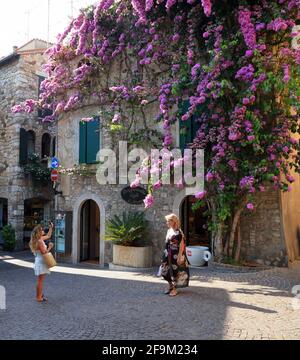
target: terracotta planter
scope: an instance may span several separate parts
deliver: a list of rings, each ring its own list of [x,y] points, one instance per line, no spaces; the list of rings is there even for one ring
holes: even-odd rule
[[[131,267],[138,268],[148,268],[152,267],[152,246],[142,247],[135,247],[129,246],[113,245],[113,264],[116,265]]]

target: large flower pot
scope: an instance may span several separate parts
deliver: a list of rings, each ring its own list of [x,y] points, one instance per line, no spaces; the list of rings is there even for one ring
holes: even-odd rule
[[[113,245],[113,264],[116,265],[131,267],[138,268],[148,268],[152,267],[152,246],[142,247],[135,247],[129,246]]]
[[[204,266],[206,262],[210,260],[211,258],[211,253],[207,250],[209,250],[209,248],[204,246],[187,246],[186,249],[186,254],[190,265],[195,266]]]

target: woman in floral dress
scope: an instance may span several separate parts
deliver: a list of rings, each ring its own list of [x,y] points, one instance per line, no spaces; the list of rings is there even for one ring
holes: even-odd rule
[[[166,240],[165,249],[163,253],[162,262],[162,275],[165,280],[169,283],[169,289],[165,293],[172,297],[177,295],[177,288],[187,287],[189,283],[189,270],[187,266],[186,258],[185,253],[185,244],[184,237],[183,233],[180,228],[180,222],[178,218],[175,214],[171,214],[165,217],[169,229],[166,236]]]

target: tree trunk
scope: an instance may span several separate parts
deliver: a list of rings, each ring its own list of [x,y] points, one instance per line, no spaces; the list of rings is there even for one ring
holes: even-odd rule
[[[243,206],[240,206],[236,212],[235,212],[234,216],[230,233],[230,236],[228,242],[229,250],[229,254],[232,254],[234,242],[236,231],[243,208]]]
[[[217,231],[213,234],[213,253],[216,261],[221,261],[223,257],[223,228],[224,228],[223,224],[220,224],[218,227]]]
[[[240,224],[240,220],[237,227],[237,241],[235,253],[234,258],[235,261],[239,261],[240,259],[241,243],[241,235]]]
[[[223,257],[223,242],[224,228],[224,224],[218,224],[218,225],[217,229],[212,232],[212,254],[214,258],[215,261],[221,261]],[[216,213],[216,204],[212,198],[209,203],[212,219],[214,224],[218,223],[217,222]]]

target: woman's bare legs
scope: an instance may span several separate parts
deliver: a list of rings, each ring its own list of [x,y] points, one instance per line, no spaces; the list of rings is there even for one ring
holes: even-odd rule
[[[45,274],[41,274],[43,275],[39,275],[38,278],[36,290],[36,297],[37,301],[43,301],[43,283],[45,276]]]

